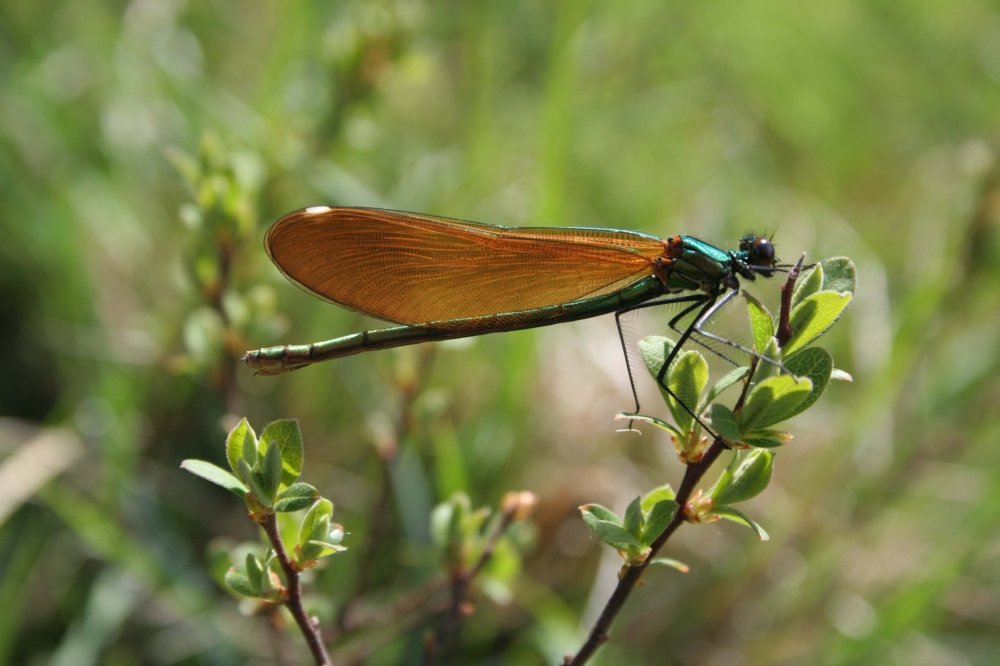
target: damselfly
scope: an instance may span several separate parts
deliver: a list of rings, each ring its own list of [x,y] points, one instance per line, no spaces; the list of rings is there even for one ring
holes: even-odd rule
[[[723,250],[691,236],[676,235],[663,239],[637,232],[598,228],[503,227],[427,215],[378,209],[324,206],[307,208],[287,214],[268,229],[264,243],[269,256],[288,279],[319,298],[399,326],[365,331],[313,344],[276,346],[248,352],[242,360],[259,374],[277,374],[323,361],[372,350],[542,326],[614,313],[621,334],[620,315],[630,311],[663,304],[684,304],[682,310],[668,324],[680,334],[656,381],[669,392],[664,379],[670,363],[693,333],[727,344],[733,344],[703,329],[704,323],[739,291],[739,278],[771,277],[777,269],[773,244],[764,236],[744,236],[734,250]],[[679,328],[677,323],[696,312],[689,326]]]

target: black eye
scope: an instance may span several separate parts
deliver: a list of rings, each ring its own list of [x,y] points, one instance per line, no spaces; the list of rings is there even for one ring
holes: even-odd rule
[[[775,253],[773,243],[768,239],[763,237],[759,237],[753,240],[750,249],[750,265],[755,266],[769,267],[773,265],[775,261]]]

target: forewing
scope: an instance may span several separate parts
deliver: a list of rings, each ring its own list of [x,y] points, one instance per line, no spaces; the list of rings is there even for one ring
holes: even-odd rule
[[[364,208],[317,207],[293,212],[280,219],[268,230],[265,243],[272,260],[291,281],[322,298],[384,320],[406,324],[415,324],[525,310],[564,303],[615,291],[652,273],[652,261],[664,251],[659,239],[639,233],[587,228],[508,228],[411,213]]]

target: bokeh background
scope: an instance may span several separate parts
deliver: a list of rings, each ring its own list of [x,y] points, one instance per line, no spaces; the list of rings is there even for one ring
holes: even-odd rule
[[[224,431],[243,415],[259,430],[272,418],[299,418],[306,438],[307,478],[335,502],[352,550],[335,558],[312,585],[333,615],[367,566],[369,598],[387,601],[440,574],[427,532],[429,507],[462,488],[476,506],[495,505],[507,489],[529,489],[541,498],[520,574],[504,595],[477,595],[477,611],[465,624],[455,663],[551,664],[579,643],[614,583],[619,557],[593,540],[574,507],[593,500],[620,511],[638,493],[680,478],[681,467],[661,433],[619,434],[612,416],[631,404],[612,318],[354,357],[277,378],[254,377],[235,361],[246,348],[334,337],[375,323],[309,297],[280,278],[260,246],[265,226],[288,210],[316,204],[376,205],[510,225],[588,225],[696,235],[724,246],[748,229],[773,232],[782,259],[849,255],[858,264],[860,290],[845,319],[824,341],[855,383],[835,383],[818,405],[789,425],[796,439],[778,454],[774,484],[745,508],[771,531],[769,543],[730,523],[683,528],[664,553],[691,564],[690,574],[653,570],[623,613],[597,664],[995,664],[1000,656],[1000,383],[1000,8],[992,2],[571,2],[394,0],[298,3],[159,0],[6,2],[0,8],[0,664],[270,664],[275,654],[260,618],[246,617],[210,577],[215,543],[256,538],[239,501],[177,468],[184,457],[222,461]],[[373,664],[418,660],[425,625],[413,629],[357,637]],[[756,293],[773,304],[776,284],[755,284]],[[655,330],[667,319],[655,312],[640,323]]]

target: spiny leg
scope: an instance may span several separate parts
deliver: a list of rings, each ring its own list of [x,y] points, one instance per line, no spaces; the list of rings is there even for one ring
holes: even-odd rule
[[[640,304],[615,313],[615,321],[624,358],[635,405],[634,413],[639,413],[640,407],[635,381],[621,320],[622,315],[642,309],[663,305],[683,303],[693,303],[688,307],[684,308],[677,318],[682,317],[706,300],[706,296],[699,294],[697,295],[659,299]],[[675,322],[677,317],[670,321]]]
[[[715,301],[715,297],[704,295],[696,295],[685,297],[658,300],[647,302],[616,314],[616,317],[629,311],[673,303],[690,302],[691,304],[671,319],[668,324],[672,329],[677,330],[676,323],[698,307],[703,306],[694,320],[681,334],[673,347],[666,357],[656,377],[657,384],[672,398],[712,437],[718,437],[717,433],[704,423],[695,411],[677,396],[670,388],[666,379],[666,373],[686,341],[690,338],[696,323],[702,319],[707,311],[711,309]],[[637,396],[634,391],[635,402],[637,407],[636,414],[640,410]],[[631,371],[629,367],[631,381],[634,389],[634,382],[631,377]],[[622,338],[623,349],[625,349],[623,335]],[[626,353],[626,365],[628,360]],[[621,330],[619,325],[619,334]]]
[[[706,330],[703,327],[712,316],[738,294],[738,289],[733,289],[715,303],[713,307],[709,308],[696,319],[693,325],[693,333],[708,339],[728,346],[774,366],[783,372],[789,372],[781,362],[765,356],[758,352],[745,346]],[[709,345],[697,339],[697,337],[691,337],[692,341],[711,351],[719,357],[735,366],[739,364]],[[668,324],[672,330],[680,334],[682,330],[676,327],[677,318],[673,318]]]

